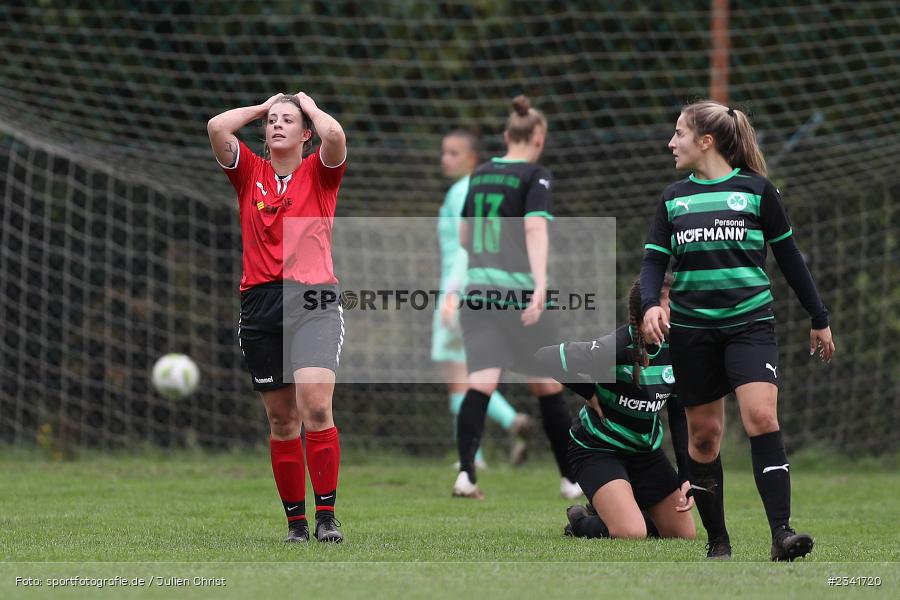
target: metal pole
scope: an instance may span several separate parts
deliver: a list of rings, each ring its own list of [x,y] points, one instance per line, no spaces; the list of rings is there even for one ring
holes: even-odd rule
[[[711,0],[711,20],[710,31],[711,45],[710,68],[710,98],[724,104],[728,104],[728,76],[730,43],[729,36],[729,0]]]

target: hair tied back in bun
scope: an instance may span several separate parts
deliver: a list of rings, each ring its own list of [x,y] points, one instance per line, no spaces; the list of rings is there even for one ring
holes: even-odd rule
[[[528,97],[524,95],[518,95],[513,99],[512,104],[514,111],[520,116],[527,116],[531,106],[530,101]]]

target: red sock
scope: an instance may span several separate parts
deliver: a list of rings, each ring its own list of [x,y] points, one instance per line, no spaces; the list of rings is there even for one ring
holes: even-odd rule
[[[300,437],[295,439],[283,441],[270,438],[270,447],[272,468],[277,488],[284,507],[288,522],[306,519],[305,512],[305,486],[306,480],[303,449]]]
[[[340,459],[340,449],[338,431],[336,427],[320,431],[306,431],[306,440],[307,462],[316,502],[316,511],[334,511]]]

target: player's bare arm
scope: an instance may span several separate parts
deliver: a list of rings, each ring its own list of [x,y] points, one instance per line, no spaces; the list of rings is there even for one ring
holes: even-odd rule
[[[524,218],[524,223],[529,264],[534,278],[534,294],[529,305],[522,315],[522,322],[526,325],[532,325],[538,321],[543,310],[546,296],[546,278],[549,249],[548,221],[543,216],[532,216]]]
[[[227,167],[233,167],[238,158],[239,143],[235,133],[243,127],[255,120],[266,118],[269,109],[282,94],[278,93],[272,96],[263,103],[256,105],[231,109],[213,117],[207,122],[207,129],[212,149],[219,163]]]
[[[295,95],[302,109],[312,122],[316,132],[321,140],[320,155],[325,165],[331,167],[339,166],[346,158],[346,138],[343,128],[337,120],[319,108],[311,97],[301,91]]]

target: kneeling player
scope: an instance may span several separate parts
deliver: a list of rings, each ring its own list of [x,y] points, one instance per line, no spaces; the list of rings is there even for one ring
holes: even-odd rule
[[[691,484],[686,480],[687,434],[684,410],[677,403],[667,343],[647,349],[640,334],[640,289],[637,280],[632,287],[629,298],[630,326],[623,326],[605,337],[589,342],[571,342],[543,348],[536,354],[537,360],[559,380],[590,402],[579,413],[579,422],[571,428],[568,458],[574,477],[590,501],[587,506],[574,505],[567,510],[568,523],[564,533],[577,537],[620,537],[627,538],[662,537],[695,538],[696,530],[691,514],[693,499],[685,495]],[[664,404],[668,407],[669,423],[678,466],[677,473],[661,449],[663,433],[658,414]],[[612,368],[615,372],[615,383],[598,383]],[[668,310],[666,286],[660,303]],[[580,381],[579,374],[590,375],[592,382]]]

